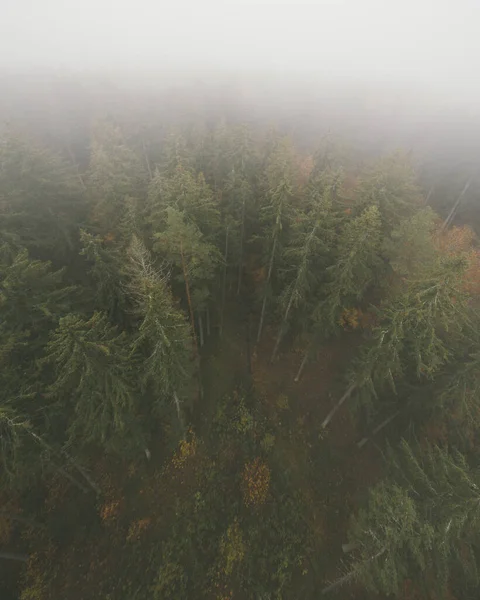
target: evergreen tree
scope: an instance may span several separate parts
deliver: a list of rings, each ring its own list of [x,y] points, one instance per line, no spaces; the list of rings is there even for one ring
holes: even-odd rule
[[[90,156],[90,162],[87,177],[87,187],[92,206],[91,221],[104,233],[114,231],[124,215],[126,208],[125,204],[128,197],[142,197],[145,190],[146,177],[140,159],[136,154],[127,144],[119,127],[108,122],[98,123],[94,130]]]
[[[168,209],[174,209],[183,212],[187,220],[196,227],[212,242],[218,234],[220,226],[219,210],[214,200],[212,192],[201,173],[197,175],[179,165],[171,175],[165,176],[157,170],[150,184],[148,192],[148,198],[150,217],[154,232],[161,232],[166,226]]]
[[[293,310],[298,309],[303,313],[319,291],[319,285],[325,266],[329,264],[337,233],[338,217],[334,210],[333,199],[333,182],[325,180],[325,174],[310,183],[310,189],[306,200],[308,204],[308,212],[302,212],[298,211],[291,230],[290,242],[284,253],[284,263],[288,265],[288,282],[280,296],[279,302],[283,315],[272,356],[272,362],[277,354],[279,346],[291,320]]]
[[[262,333],[267,302],[272,293],[272,276],[275,263],[281,254],[285,236],[284,230],[291,217],[293,200],[295,195],[295,170],[293,150],[288,137],[278,141],[269,157],[265,172],[266,200],[260,211],[260,216],[263,228],[265,271],[266,271],[262,294],[263,298],[257,337],[259,343]]]
[[[45,365],[51,365],[55,378],[48,388],[48,396],[56,401],[58,410],[63,411],[70,416],[67,431],[69,440],[76,444],[97,443],[109,449],[119,449],[121,445],[138,443],[140,435],[136,421],[137,417],[138,394],[133,382],[135,367],[131,358],[130,343],[125,333],[118,333],[117,329],[110,324],[106,316],[97,312],[88,320],[72,314],[60,319],[59,326],[53,333],[46,349],[46,355],[41,362]]]
[[[207,241],[197,226],[186,218],[185,213],[169,207],[166,212],[167,218],[165,231],[155,234],[154,251],[174,268],[173,274],[176,281],[183,283],[189,308],[192,328],[194,328],[194,314],[197,313],[199,317],[199,326],[201,339],[203,340],[202,313],[207,310],[212,296],[212,287],[214,283],[214,278],[221,261],[221,256],[216,247]]]
[[[432,378],[451,357],[450,343],[449,339],[459,335],[466,324],[468,296],[461,289],[461,281],[466,265],[462,258],[452,258],[437,263],[429,276],[422,279],[409,282],[405,291],[380,308],[378,315],[378,324],[374,329],[371,342],[364,348],[351,375],[353,383],[360,388],[365,398],[370,400],[375,397],[389,384],[394,391],[397,381]]]
[[[139,321],[138,330],[133,347],[140,357],[141,380],[145,391],[153,390],[155,405],[159,408],[166,402],[174,400],[180,425],[183,429],[183,417],[179,402],[189,396],[192,373],[191,337],[185,317],[181,310],[175,305],[165,277],[155,269],[148,251],[139,239],[134,237],[128,252],[129,262],[129,272],[131,279],[129,289],[135,308],[135,313]]]
[[[123,274],[121,270],[123,256],[113,241],[94,235],[82,230],[81,235],[82,250],[81,254],[85,256],[90,264],[89,272],[96,288],[94,294],[94,303],[96,309],[106,312],[113,321],[121,324],[126,306],[125,293],[122,287]]]
[[[353,563],[353,573],[372,592],[402,596],[405,579],[411,579],[423,591],[424,597],[443,598],[454,590],[472,593],[479,583],[476,546],[480,525],[480,481],[477,468],[469,466],[464,456],[455,451],[448,451],[435,446],[413,447],[403,441],[398,452],[387,455],[391,475],[370,490],[367,504],[352,521],[350,537],[358,551]]]
[[[73,250],[76,242],[76,230],[85,213],[85,201],[75,173],[60,157],[30,140],[17,136],[10,135],[3,138],[0,143],[0,213],[3,231],[17,237],[18,241],[36,256],[43,259],[48,258],[64,261]]]
[[[395,153],[380,160],[362,176],[360,183],[355,206],[357,211],[363,211],[366,206],[376,206],[380,214],[384,231],[390,231],[399,224],[401,220],[409,217],[421,207],[422,200],[419,188],[416,181],[416,176],[409,157],[400,153]]]

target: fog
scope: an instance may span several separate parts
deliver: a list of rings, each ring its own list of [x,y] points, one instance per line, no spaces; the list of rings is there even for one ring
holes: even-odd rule
[[[153,0],[86,0],[79,2],[68,0],[3,0],[0,27],[0,60],[3,66],[16,69],[44,67],[132,72],[193,71],[203,76],[219,71],[301,75],[316,79],[345,79],[417,86],[460,99],[466,91],[478,93],[480,84],[477,74],[480,57],[480,41],[477,29],[480,18],[480,3],[476,0],[406,0],[394,2],[390,0],[313,0],[307,2],[260,0],[165,2]]]
[[[84,140],[92,119],[108,115],[155,131],[154,122],[171,125],[187,116],[214,121],[224,118],[252,122],[272,122],[310,148],[327,131],[345,138],[363,154],[382,153],[400,146],[415,153],[421,165],[430,165],[448,179],[446,165],[458,171],[453,178],[457,183],[478,167],[480,152],[480,37],[477,30],[480,19],[479,0],[312,0],[308,2],[261,0],[166,2],[151,0],[82,0],[2,0],[0,26],[0,123],[15,121],[54,141],[59,129]]]

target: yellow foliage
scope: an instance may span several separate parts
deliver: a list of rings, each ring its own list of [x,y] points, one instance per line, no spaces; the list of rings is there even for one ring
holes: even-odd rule
[[[345,329],[348,330],[355,330],[360,326],[362,318],[362,312],[360,309],[352,308],[346,308],[342,313],[338,323]]]
[[[242,562],[245,555],[245,550],[246,550],[242,532],[236,518],[233,523],[228,528],[226,534],[221,541],[220,549],[225,561],[224,573],[227,575],[231,574],[236,564]]]
[[[258,506],[264,504],[268,494],[270,482],[270,470],[267,464],[258,457],[246,464],[243,473],[243,488],[244,502],[246,506]]]
[[[112,501],[104,504],[100,510],[100,516],[103,521],[112,521],[116,519],[119,515],[121,511],[120,502],[118,501]]]
[[[195,456],[197,448],[197,440],[194,433],[190,428],[189,433],[190,440],[186,439],[181,440],[178,449],[174,455],[172,459],[172,464],[174,468],[179,469],[184,466],[188,459]]]

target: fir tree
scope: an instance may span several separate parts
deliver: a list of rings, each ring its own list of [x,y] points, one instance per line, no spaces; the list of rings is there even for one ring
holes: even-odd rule
[[[111,325],[105,315],[97,312],[88,320],[72,314],[60,319],[59,326],[53,333],[46,349],[46,355],[41,364],[52,366],[55,379],[48,388],[48,395],[58,403],[58,408],[70,415],[68,430],[69,440],[77,444],[96,443],[110,449],[117,447],[127,441],[135,445],[139,440],[139,433],[135,422],[137,418],[138,394],[133,382],[135,367],[132,361],[129,341],[125,333],[118,333],[116,328]]]

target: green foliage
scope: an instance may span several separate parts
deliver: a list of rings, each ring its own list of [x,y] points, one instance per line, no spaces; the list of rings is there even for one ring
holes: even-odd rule
[[[467,297],[461,290],[461,278],[466,265],[463,259],[454,258],[440,262],[428,276],[423,279],[409,282],[405,291],[380,308],[378,315],[378,324],[374,329],[371,342],[363,348],[352,375],[353,380],[363,391],[367,397],[374,397],[385,388],[387,382],[395,390],[397,380],[412,379],[432,378],[451,357],[447,336],[452,337],[458,336],[466,324]]]
[[[43,258],[49,256],[64,261],[67,254],[74,249],[76,238],[75,229],[84,217],[85,207],[82,188],[74,171],[65,164],[61,158],[45,148],[24,137],[8,135],[0,141],[0,212],[3,230],[17,237],[20,243],[36,256]]]
[[[418,211],[412,217],[402,220],[398,226],[391,232],[391,237],[384,241],[384,251],[394,272],[401,277],[418,277],[430,270],[437,257],[433,237],[436,215],[429,207]]]
[[[52,366],[55,378],[48,388],[49,396],[56,401],[58,408],[72,415],[68,430],[69,440],[80,445],[90,442],[112,447],[121,442],[138,443],[138,433],[135,426],[137,399],[138,392],[133,383],[134,366],[130,356],[130,343],[125,333],[119,334],[114,326],[109,324],[107,317],[100,313],[96,313],[88,320],[72,314],[60,319],[59,326],[53,333],[46,349],[46,356],[41,362]]]
[[[399,224],[401,220],[409,217],[421,207],[422,199],[416,180],[415,172],[408,156],[397,153],[381,159],[362,177],[358,191],[358,211],[362,210],[367,206],[376,206],[379,210],[384,230],[390,231]]]
[[[379,210],[373,205],[364,210],[360,215],[347,222],[344,226],[338,238],[337,253],[334,264],[327,269],[329,280],[325,287],[325,296],[316,307],[313,316],[314,320],[318,322],[322,329],[333,330],[338,326],[340,315],[343,309],[360,300],[378,277],[381,266],[380,252],[381,236],[381,226]]]
[[[207,241],[198,227],[186,218],[185,213],[170,207],[166,211],[166,222],[164,231],[154,234],[155,242],[153,248],[156,253],[175,269],[174,273],[177,281],[184,282],[188,281],[192,291],[192,301],[195,309],[203,308],[211,293],[210,288],[217,269],[221,261],[221,256],[216,247]]]
[[[121,322],[121,316],[126,307],[125,294],[122,285],[123,276],[121,269],[123,258],[117,247],[112,241],[108,242],[99,236],[94,235],[82,230],[80,234],[82,247],[81,254],[87,258],[90,268],[89,273],[93,280],[95,285],[94,301],[95,307],[107,313],[113,321]]]
[[[188,391],[192,374],[192,342],[189,328],[184,315],[174,302],[165,277],[154,269],[150,255],[139,239],[134,237],[128,253],[130,263],[129,270],[131,281],[128,289],[134,303],[136,315],[138,319],[138,327],[133,347],[142,359],[140,360],[141,380],[145,389],[151,386],[155,394],[155,406],[160,407],[165,399],[173,400],[175,394],[183,395]]]
[[[93,139],[91,144],[90,161],[87,179],[88,191],[93,211],[92,220],[102,232],[111,232],[121,220],[125,211],[127,198],[142,195],[145,185],[145,175],[139,159],[126,142],[120,128],[109,122],[97,123],[93,133]]]
[[[391,476],[370,490],[367,505],[352,522],[351,539],[359,544],[359,551],[354,563],[357,575],[370,591],[401,596],[405,579],[415,579],[423,588],[427,597],[433,591],[436,598],[446,598],[452,587],[474,590],[479,583],[474,549],[480,526],[480,504],[478,471],[467,464],[463,455],[433,446],[412,447],[403,441],[398,452],[388,455]]]

